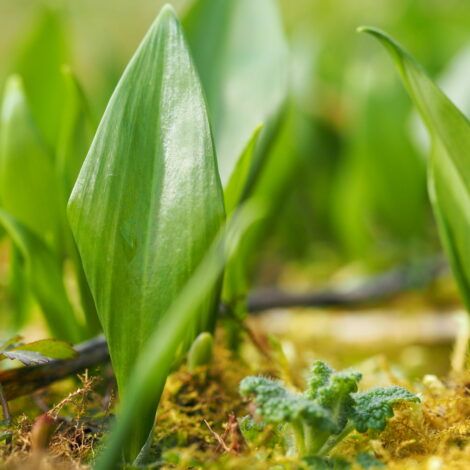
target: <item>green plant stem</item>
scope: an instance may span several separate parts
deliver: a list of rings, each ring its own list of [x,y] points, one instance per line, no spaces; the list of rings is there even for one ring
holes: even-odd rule
[[[354,424],[349,421],[344,428],[339,434],[331,436],[318,451],[317,454],[319,456],[326,456],[331,450],[351,433],[354,429]]]
[[[304,443],[305,452],[300,456],[313,456],[317,455],[319,451],[326,442],[331,434],[329,431],[320,431],[304,423],[304,437],[305,445]]]
[[[302,456],[306,454],[304,430],[303,423],[299,422],[297,423],[293,423],[292,422],[291,427],[293,431],[294,440],[297,453]]]

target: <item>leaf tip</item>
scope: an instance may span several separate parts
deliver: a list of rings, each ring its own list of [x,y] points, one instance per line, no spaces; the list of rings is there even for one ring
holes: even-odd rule
[[[365,33],[375,37],[377,39],[384,44],[388,45],[390,47],[391,45],[393,49],[397,49],[401,51],[401,48],[398,43],[382,30],[378,28],[370,26],[360,26],[355,30],[359,33]]]
[[[177,19],[177,17],[176,12],[174,8],[171,4],[167,3],[162,8],[159,16],[163,19],[168,19],[168,20],[172,19]]]
[[[8,92],[12,92],[14,91],[19,92],[23,92],[23,82],[22,77],[18,74],[12,74],[7,78],[5,86],[5,90]]]

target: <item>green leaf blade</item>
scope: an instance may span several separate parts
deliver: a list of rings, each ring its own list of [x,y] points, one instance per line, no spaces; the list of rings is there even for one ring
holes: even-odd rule
[[[58,201],[58,186],[54,167],[53,156],[42,139],[39,131],[36,127],[26,97],[21,78],[13,75],[7,82],[5,89],[1,118],[0,151],[0,197],[3,207],[16,218],[44,239],[51,241],[57,236],[60,224],[60,209]]]
[[[432,148],[428,169],[428,187],[442,242],[447,253],[461,293],[468,310],[470,311],[470,263],[466,262],[469,256],[470,236],[470,123],[463,113],[458,109],[432,81],[417,62],[396,42],[381,31],[375,28],[363,27],[358,31],[366,32],[376,37],[392,55],[409,94],[417,108],[431,136]]]
[[[288,68],[287,47],[281,18],[276,0],[230,0],[223,2],[216,0],[197,0],[192,5],[183,20],[188,39],[207,97],[218,155],[221,178],[224,188],[229,180],[237,161],[254,129],[261,122],[268,122],[278,111],[285,99],[287,88],[287,72]]]
[[[187,326],[204,303],[207,297],[218,283],[226,262],[232,259],[251,226],[264,216],[265,208],[254,202],[246,202],[219,234],[203,259],[171,305],[168,312],[168,321],[163,324],[161,328],[154,330],[145,348],[140,354],[131,378],[127,395],[123,396],[122,409],[115,426],[108,438],[107,446],[94,464],[94,470],[114,470],[119,461],[122,447],[128,444],[129,439],[135,439],[134,430],[140,427],[153,408],[147,405],[154,396],[162,393],[175,353],[186,333]]]
[[[24,80],[26,93],[31,106],[33,116],[51,148],[55,147],[62,119],[62,104],[64,100],[65,86],[61,73],[62,64],[69,63],[69,47],[62,15],[59,9],[44,7],[40,12],[22,46],[13,72],[20,74]]]
[[[172,9],[166,6],[147,34],[125,71],[111,99],[76,183],[69,202],[68,215],[108,344],[120,391],[125,394],[127,383],[137,357],[152,331],[165,323],[167,309],[200,261],[224,221],[223,196],[202,89],[180,26]],[[221,282],[209,294],[199,312],[197,325],[186,325],[187,341],[201,330],[212,329]],[[135,458],[147,436],[154,417],[149,413],[146,421],[135,434],[127,458]],[[158,393],[152,405],[155,410]]]
[[[77,356],[77,352],[73,349],[71,345],[63,341],[54,340],[50,339],[46,339],[20,345],[0,352],[0,360],[3,356],[11,360],[18,360],[27,366],[30,365],[40,364],[49,362],[54,359],[62,360],[75,358]]]

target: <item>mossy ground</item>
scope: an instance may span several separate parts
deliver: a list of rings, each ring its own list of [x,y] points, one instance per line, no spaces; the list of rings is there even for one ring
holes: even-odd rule
[[[353,366],[364,373],[363,386],[400,384],[420,395],[422,405],[401,405],[382,434],[352,434],[335,451],[334,457],[348,461],[351,469],[366,468],[358,463],[365,453],[392,470],[411,469],[438,470],[470,469],[470,373],[466,372],[466,337],[460,338],[461,345],[453,353],[456,324],[465,317],[448,312],[448,305],[441,313],[415,298],[414,304],[408,297],[405,303],[415,308],[400,309],[401,302],[375,311],[326,313],[301,310],[293,313],[275,312],[250,320],[249,325],[256,340],[246,334],[239,355],[231,354],[224,346],[223,329],[219,331],[213,364],[192,374],[183,366],[170,376],[160,408],[148,468],[177,469],[295,469],[312,468],[292,456],[285,456],[280,448],[270,445],[267,435],[257,445],[245,443],[236,422],[249,411],[238,395],[238,383],[244,376],[261,373],[281,379],[294,388],[302,388],[308,365],[313,359],[327,359],[335,368]],[[1,427],[0,431],[10,433],[11,444],[3,439],[0,448],[0,468],[41,470],[64,469],[88,469],[100,447],[101,439],[111,421],[115,403],[112,378],[106,368],[102,368],[96,380],[90,375],[56,384],[38,396],[19,399],[12,403],[14,422],[11,427]],[[31,432],[35,418],[49,408],[57,419],[57,427],[47,448],[39,448]],[[345,330],[335,336],[330,333],[341,325]],[[385,335],[374,335],[372,331],[386,331]]]

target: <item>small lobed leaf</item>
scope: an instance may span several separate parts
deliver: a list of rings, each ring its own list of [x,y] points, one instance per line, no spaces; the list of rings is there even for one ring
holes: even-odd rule
[[[377,387],[366,392],[353,395],[354,405],[351,418],[357,431],[363,433],[368,431],[369,429],[381,431],[386,427],[388,420],[394,415],[393,406],[400,402],[412,402],[416,403],[420,402],[419,398],[414,394],[403,388],[398,386],[386,387]]]
[[[274,380],[259,376],[250,376],[243,379],[240,383],[239,390],[241,395],[245,397],[253,396],[253,402],[256,406],[256,413],[267,423],[279,424],[282,423],[291,423],[302,419],[313,426],[318,426],[319,429],[332,429],[336,426],[331,419],[329,411],[324,408],[317,403],[302,396],[290,392],[280,383]]]
[[[307,398],[328,411],[332,424],[332,431],[337,434],[343,429],[349,419],[353,403],[351,394],[357,392],[358,384],[362,377],[361,373],[351,370],[336,372],[327,364],[323,361],[315,361],[312,368],[312,373],[308,380],[308,387],[304,395]]]

